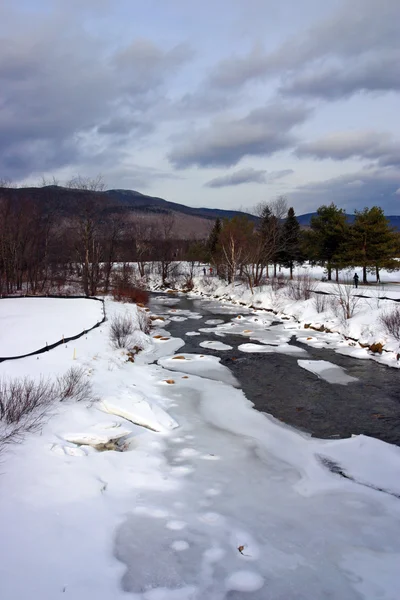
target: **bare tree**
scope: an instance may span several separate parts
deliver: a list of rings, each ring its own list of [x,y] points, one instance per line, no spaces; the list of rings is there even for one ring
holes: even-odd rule
[[[90,191],[99,192],[104,191],[106,186],[102,175],[98,174],[93,178],[88,177],[84,177],[80,175],[75,176],[66,183],[66,187],[72,189],[76,189]]]
[[[104,257],[104,244],[102,243],[101,228],[101,224],[96,201],[96,195],[91,194],[82,196],[78,212],[74,219],[75,241],[75,245],[77,256],[82,268],[82,282],[85,295],[96,295],[101,277],[101,273],[100,264]],[[99,175],[93,179],[78,176],[69,181],[67,185],[69,188],[93,192],[100,192],[104,190],[103,176]]]

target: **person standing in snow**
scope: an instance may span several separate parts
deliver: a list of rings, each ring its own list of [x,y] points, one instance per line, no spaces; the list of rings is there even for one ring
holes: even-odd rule
[[[358,287],[359,277],[357,273],[355,273],[353,278],[355,287],[357,289]]]
[[[203,267],[203,273],[205,277],[206,275],[206,269],[207,268]]]

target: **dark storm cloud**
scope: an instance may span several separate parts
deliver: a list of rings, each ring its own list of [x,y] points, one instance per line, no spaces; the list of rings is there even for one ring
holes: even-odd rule
[[[176,145],[169,155],[170,162],[177,168],[186,168],[193,165],[204,167],[221,166],[229,167],[236,165],[244,156],[268,156],[293,145],[297,141],[291,131],[296,125],[303,123],[310,114],[308,109],[303,106],[293,106],[275,103],[253,110],[244,118],[215,119],[208,128],[193,132],[189,137],[186,133],[184,140]]]

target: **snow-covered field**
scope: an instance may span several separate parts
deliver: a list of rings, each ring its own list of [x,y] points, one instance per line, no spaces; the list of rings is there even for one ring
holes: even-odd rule
[[[0,357],[18,356],[27,354],[68,337],[72,337],[92,327],[103,318],[102,304],[96,300],[86,299],[36,298],[21,298],[17,299],[0,299]]]
[[[3,541],[0,552],[1,598],[13,600],[70,598],[74,600],[237,600],[242,598],[300,600],[330,598],[334,600],[397,600],[400,583],[399,565],[400,555],[400,448],[363,436],[336,441],[314,439],[254,410],[228,369],[213,356],[179,353],[183,340],[171,338],[165,329],[154,329],[149,337],[138,331],[137,342],[145,349],[129,363],[126,351],[113,349],[109,342],[109,321],[73,343],[77,358],[73,360],[72,347],[59,347],[43,355],[0,364],[0,377],[60,375],[73,365],[83,368],[99,400],[94,402],[56,404],[40,432],[27,435],[23,442],[3,451],[0,478],[0,527]],[[269,330],[274,315],[252,311],[226,325],[215,320],[207,326],[228,337],[227,328],[261,345],[286,351],[290,322]],[[170,318],[189,319],[194,333],[207,324],[197,314],[170,308],[167,298],[156,327],[166,327]],[[107,315],[126,314],[137,324],[137,307],[106,301]],[[292,358],[320,376],[331,376],[329,365],[310,365],[299,355]],[[339,476],[324,466],[335,462],[360,484]],[[332,385],[345,383],[338,372]],[[97,306],[93,306],[93,322],[98,319]],[[109,451],[98,451],[105,444]]]

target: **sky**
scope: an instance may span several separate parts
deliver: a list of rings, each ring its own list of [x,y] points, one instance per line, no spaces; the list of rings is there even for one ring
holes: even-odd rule
[[[93,178],[101,173],[108,188],[132,189],[191,206],[249,210],[259,203],[284,194],[299,215],[332,201],[349,212],[378,204],[389,214],[400,214],[400,0],[210,0],[0,0],[0,176],[23,186],[54,178],[61,184],[77,175]]]

